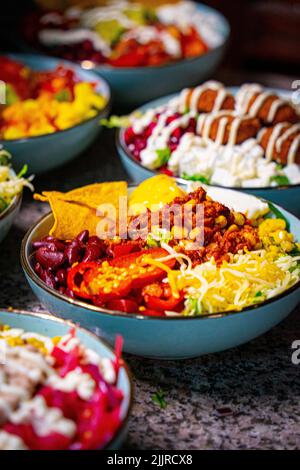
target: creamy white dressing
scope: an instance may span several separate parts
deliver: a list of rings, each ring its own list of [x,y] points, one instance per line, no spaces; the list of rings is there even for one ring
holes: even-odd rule
[[[46,436],[51,433],[56,432],[67,437],[72,438],[76,432],[76,423],[64,417],[60,409],[53,407],[48,407],[43,397],[41,396],[35,396],[32,400],[21,403],[19,409],[12,413],[9,418],[12,423],[17,424],[22,424],[31,423],[37,435],[42,436]]]
[[[95,365],[99,367],[101,373],[104,379],[107,383],[114,384],[116,381],[116,374],[115,369],[112,362],[109,358],[102,358],[94,351],[90,349],[86,349],[85,352],[85,357],[87,362]]]
[[[60,377],[57,375],[52,375],[47,379],[46,384],[54,388],[54,389],[66,392],[71,392],[76,391],[81,399],[85,400],[89,400],[92,396],[94,392],[95,388],[95,382],[89,374],[82,372],[81,368],[77,368],[67,373],[64,377]]]
[[[253,117],[257,117],[262,107],[266,101],[269,97],[274,96],[274,92],[270,91],[263,91],[263,87],[258,84],[243,84],[240,88],[236,95],[236,109],[240,114],[244,114],[248,112],[249,116]],[[276,97],[272,103],[268,112],[266,119],[267,123],[272,123],[274,120],[279,109],[287,103],[287,100],[280,97]],[[256,96],[250,107],[251,100]]]
[[[70,45],[76,44],[87,40],[91,41],[95,50],[100,51],[104,56],[108,56],[111,54],[111,50],[109,46],[96,32],[87,29],[81,28],[76,29],[65,30],[57,29],[44,29],[39,32],[39,39],[41,43],[47,46]]]
[[[175,24],[184,31],[188,29],[192,25],[208,45],[209,47],[214,48],[223,43],[224,39],[222,32],[222,26],[219,17],[212,13],[199,11],[196,4],[190,1],[184,1],[174,4],[168,4],[158,7],[156,11],[160,22],[167,24]]]
[[[0,450],[27,450],[27,448],[23,440],[19,437],[15,435],[9,433],[5,431],[0,431]]]
[[[159,116],[156,127],[153,130],[152,135],[148,138],[147,143],[147,147],[141,151],[140,155],[142,164],[147,165],[152,164],[152,170],[158,165],[157,160],[157,150],[166,148],[173,132],[179,127],[185,128],[189,123],[191,117],[195,117],[195,113],[192,112],[185,114],[174,120],[170,123],[166,124],[167,118],[173,114],[173,110],[168,110]]]
[[[269,162],[276,157],[276,153],[280,153],[283,145],[285,141],[289,139],[293,136],[289,149],[287,157],[287,164],[290,165],[294,164],[295,162],[300,143],[300,124],[292,125],[286,122],[282,123],[279,123],[274,126],[269,138],[266,150],[266,158]],[[257,137],[258,142],[261,142],[264,136],[267,131],[267,128],[263,128],[259,133]]]
[[[180,57],[182,53],[180,41],[166,31],[159,31],[156,27],[152,26],[141,26],[134,28],[124,34],[123,39],[125,40],[134,39],[141,44],[147,44],[152,41],[157,40],[161,41],[163,43],[165,51],[171,56],[175,57]]]

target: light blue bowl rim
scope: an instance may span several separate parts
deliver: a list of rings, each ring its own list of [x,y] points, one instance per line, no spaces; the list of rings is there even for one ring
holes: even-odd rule
[[[66,129],[56,131],[52,133],[44,134],[36,136],[26,137],[14,139],[0,139],[0,145],[5,146],[12,144],[22,143],[41,140],[46,137],[50,138],[59,135],[70,132],[88,123],[102,118],[110,111],[112,100],[112,95],[110,87],[107,81],[102,77],[101,77],[93,71],[89,70],[83,70],[80,65],[66,60],[48,56],[22,53],[4,54],[0,54],[2,56],[6,56],[26,65],[26,61],[34,60],[35,61],[39,60],[45,63],[49,63],[49,70],[51,70],[55,64],[57,65],[61,64],[74,70],[77,76],[81,75],[83,72],[91,76],[91,82],[96,82],[98,88],[100,84],[104,85],[107,102],[105,106],[94,116]]]
[[[252,310],[261,308],[282,299],[300,288],[300,278],[296,284],[295,284],[285,291],[263,302],[246,307],[238,311],[231,310],[231,311],[220,312],[213,314],[208,314],[192,317],[179,316],[161,317],[154,317],[143,315],[142,313],[134,314],[128,314],[115,310],[110,310],[103,308],[97,307],[76,299],[73,299],[47,286],[37,275],[33,269],[29,259],[31,255],[27,256],[26,249],[28,241],[35,231],[37,226],[43,224],[48,217],[52,216],[52,212],[49,212],[38,220],[27,232],[22,240],[20,256],[20,260],[22,268],[31,281],[44,291],[62,301],[78,307],[86,309],[96,313],[100,313],[106,315],[131,319],[154,321],[194,321],[208,319],[214,319],[237,315],[243,313],[251,313]],[[278,208],[296,218],[300,225],[300,218],[293,214],[287,211],[278,204],[273,204]]]
[[[49,314],[41,312],[36,312],[19,309],[6,309],[0,307],[0,319],[1,317],[1,313],[14,314],[22,316],[35,317],[43,320],[57,323],[74,328],[74,327],[83,334],[92,338],[99,343],[102,343],[115,357],[115,354],[112,348],[104,339],[99,337],[91,331],[84,328],[74,323],[69,320],[65,320],[59,317],[53,316]],[[128,408],[125,416],[123,420],[122,418],[121,424],[117,431],[114,435],[105,446],[99,450],[104,450],[110,447],[119,436],[126,427],[128,423],[132,409],[133,405],[134,395],[134,386],[132,376],[132,374],[128,365],[123,358],[122,360],[122,366],[128,379],[130,387],[130,391]]]
[[[150,177],[151,175],[162,174],[156,170],[152,170],[145,167],[138,161],[132,156],[125,142],[124,138],[125,128],[121,128],[116,130],[115,137],[115,144],[118,150],[124,153],[124,157],[126,158],[138,168],[148,172]],[[242,188],[208,184],[207,186],[215,187],[240,191],[254,192],[261,191],[288,190],[292,190],[300,187],[300,183],[296,184],[288,185],[271,186],[263,187],[252,187]],[[177,92],[151,101],[135,109],[133,113],[137,111],[144,111],[148,109],[153,103],[154,107],[158,101],[162,104],[177,96],[179,92]],[[288,90],[285,90],[276,88],[264,87],[266,90],[270,90],[278,93],[279,94],[288,94]],[[178,177],[175,177],[176,181],[182,184],[188,181]],[[238,87],[229,87],[234,93]]]

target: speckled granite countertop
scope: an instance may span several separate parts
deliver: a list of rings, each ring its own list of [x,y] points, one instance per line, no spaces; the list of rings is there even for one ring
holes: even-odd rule
[[[297,310],[287,320],[267,334],[237,349],[192,360],[179,362],[146,360],[130,356],[126,357],[134,375],[135,389],[135,402],[130,423],[128,438],[124,447],[129,449],[300,449],[300,368],[291,364],[291,344],[296,339],[300,339],[300,309]],[[44,205],[33,202],[30,195],[26,194],[20,214],[9,236],[0,246],[0,307],[10,307],[39,311],[45,310],[32,293],[21,271],[19,260],[20,242],[26,230],[48,209]],[[35,181],[36,190],[53,189],[65,190],[99,180],[123,179],[125,175],[115,153],[111,134],[106,130],[87,153],[67,166]],[[150,398],[159,388],[165,392],[167,407],[161,410]]]

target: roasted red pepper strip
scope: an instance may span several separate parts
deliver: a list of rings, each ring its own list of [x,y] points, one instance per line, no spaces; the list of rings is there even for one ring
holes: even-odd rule
[[[83,282],[83,278],[87,271],[91,270],[96,268],[99,264],[95,262],[87,262],[83,263],[80,263],[72,267],[68,274],[67,281],[68,288],[77,296],[85,299],[89,299],[93,296],[91,294],[87,289],[85,283]]]
[[[154,259],[164,258],[170,254],[167,251],[161,248],[154,248],[152,249],[144,250],[114,259],[109,263],[113,266],[127,269],[130,276],[130,266],[137,264],[139,264],[143,256],[148,256]],[[141,288],[146,285],[162,279],[166,276],[166,272],[158,267],[152,266],[148,267],[151,269],[141,269],[136,277],[132,279],[132,289],[137,289]],[[163,263],[169,268],[173,268],[176,262],[175,258]]]
[[[167,284],[160,283],[156,283],[145,287],[142,292],[144,299],[145,304],[148,309],[155,310],[163,311],[170,310],[177,311],[182,309],[183,305],[184,295],[183,293],[179,293],[179,297],[175,297],[172,293],[170,286]]]
[[[178,298],[172,296],[167,299],[160,298],[155,296],[145,295],[144,300],[147,307],[147,308],[162,311],[166,311],[178,309],[182,304],[182,302],[184,298],[183,294]]]

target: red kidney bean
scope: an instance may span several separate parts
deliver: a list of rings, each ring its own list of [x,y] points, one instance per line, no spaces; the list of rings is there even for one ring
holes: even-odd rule
[[[102,253],[102,247],[97,244],[88,244],[88,246],[86,248],[84,256],[82,260],[83,262],[96,261],[98,260]]]
[[[34,269],[36,273],[37,273],[40,278],[42,278],[44,274],[44,271],[39,262],[36,262],[34,266]]]
[[[36,259],[40,264],[43,268],[49,268],[56,269],[61,266],[65,262],[66,258],[65,254],[61,252],[57,251],[51,251],[46,247],[42,247],[37,250],[35,255]]]
[[[89,231],[87,230],[82,231],[79,235],[77,235],[76,239],[81,243],[86,244],[88,242],[89,238]]]
[[[70,265],[72,265],[76,262],[80,261],[82,253],[82,246],[80,242],[76,239],[75,239],[70,242],[70,244],[66,247],[65,252],[65,254],[68,260]]]
[[[52,273],[48,271],[45,271],[45,278],[44,280],[47,285],[52,288],[55,289],[56,285],[55,279]]]
[[[57,283],[61,286],[66,286],[67,278],[67,273],[65,269],[61,269],[57,271],[56,275],[56,279]]]
[[[103,246],[103,241],[101,240],[96,236],[91,236],[88,241],[87,243],[88,247],[90,245],[97,245],[101,247]]]
[[[47,241],[37,241],[33,243],[33,248],[37,249],[41,247],[46,247],[48,250],[53,251],[64,251],[65,247],[65,244],[62,242],[58,240],[54,239],[55,240]]]

